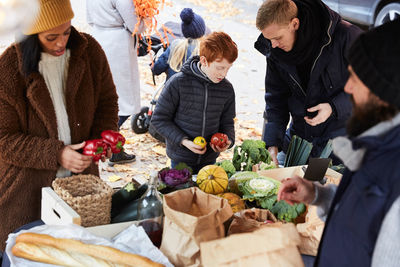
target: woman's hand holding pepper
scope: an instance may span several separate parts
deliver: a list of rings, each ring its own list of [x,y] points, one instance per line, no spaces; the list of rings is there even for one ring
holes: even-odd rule
[[[80,173],[84,171],[85,169],[89,167],[92,161],[92,157],[84,155],[76,151],[77,150],[81,149],[85,146],[85,142],[83,142],[79,144],[75,144],[64,146],[64,148],[59,151],[57,158],[58,161],[61,166],[69,170],[74,173]]]

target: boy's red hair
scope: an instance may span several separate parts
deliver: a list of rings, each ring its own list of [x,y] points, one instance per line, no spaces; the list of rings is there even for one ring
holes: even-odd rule
[[[212,63],[213,61],[218,60],[226,59],[229,63],[233,63],[237,59],[238,55],[238,51],[236,43],[233,41],[229,35],[223,32],[214,32],[207,36],[201,41],[199,55],[206,58],[208,63]]]

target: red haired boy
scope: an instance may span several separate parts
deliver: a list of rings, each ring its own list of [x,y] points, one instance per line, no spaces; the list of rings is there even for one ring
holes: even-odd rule
[[[235,107],[235,94],[232,84],[225,78],[230,68],[238,55],[237,45],[225,32],[214,32],[204,38],[201,42],[199,56],[195,56],[188,59],[183,66],[181,71],[168,80],[158,100],[152,119],[152,123],[160,134],[165,138],[167,147],[167,154],[171,159],[171,168],[180,162],[184,162],[193,168],[194,173],[206,165],[215,163],[219,153],[233,146],[235,138],[234,127]],[[208,142],[213,134],[218,132],[226,134],[229,139],[228,144],[222,148],[211,146]],[[206,147],[202,148],[191,141],[198,136],[203,136],[208,143]]]

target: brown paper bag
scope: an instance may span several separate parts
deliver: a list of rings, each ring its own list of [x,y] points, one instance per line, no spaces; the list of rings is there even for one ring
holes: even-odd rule
[[[262,209],[253,208],[249,209],[243,210],[234,214],[233,220],[230,226],[228,231],[228,235],[239,233],[252,232],[266,225],[266,220],[270,221],[274,223],[278,221],[274,215],[268,210]]]
[[[296,225],[298,231],[300,235],[301,240],[301,244],[299,248],[301,253],[308,255],[316,256],[317,254],[320,241],[324,227],[324,223],[318,216],[316,212],[317,207],[313,206],[309,206],[307,214],[304,223]]]
[[[160,249],[175,266],[200,266],[200,243],[206,241],[212,240],[224,237],[225,231],[223,223],[232,216],[232,210],[227,200],[203,192],[195,186],[187,189],[177,191],[164,196],[163,207],[165,216],[162,243]]]
[[[304,266],[302,259],[297,247],[300,243],[300,238],[294,225],[290,223],[286,224],[277,223],[275,224],[269,224],[251,233],[234,234],[226,238],[201,243],[201,259],[204,267],[217,267],[255,266],[288,267],[300,267]]]
[[[316,256],[317,254],[319,245],[322,235],[325,224],[317,215],[317,207],[309,205],[307,209],[307,212],[304,223],[297,224],[297,229],[300,235],[301,240],[301,244],[299,248],[300,252],[307,255]],[[325,176],[327,179],[327,184],[334,184],[338,185],[341,179],[341,175],[337,173],[330,170],[334,175],[330,175],[326,174]]]

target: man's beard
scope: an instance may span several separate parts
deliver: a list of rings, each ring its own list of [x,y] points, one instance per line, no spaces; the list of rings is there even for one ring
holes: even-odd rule
[[[398,113],[398,109],[390,105],[383,105],[376,96],[370,95],[369,100],[365,103],[361,105],[356,105],[352,97],[353,107],[353,114],[349,119],[347,123],[347,132],[350,137],[354,137],[358,136],[367,130],[371,128],[379,123],[390,119],[394,117]]]

